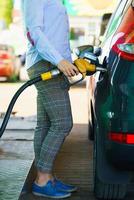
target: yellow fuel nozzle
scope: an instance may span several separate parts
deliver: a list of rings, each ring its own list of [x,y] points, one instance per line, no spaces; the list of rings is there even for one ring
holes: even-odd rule
[[[96,72],[96,66],[88,62],[87,60],[80,58],[81,59],[76,59],[74,62],[74,63],[78,69],[79,71],[83,76],[84,77],[85,77],[87,73],[91,73],[92,74]]]
[[[43,81],[52,79],[52,78],[56,77],[61,73],[59,69],[54,69],[52,70],[41,74],[41,78]]]
[[[51,71],[47,72],[41,74],[41,78],[43,81],[51,79],[52,77]]]

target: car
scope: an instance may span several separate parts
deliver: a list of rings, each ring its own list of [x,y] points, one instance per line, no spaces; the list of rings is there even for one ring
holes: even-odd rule
[[[19,76],[21,64],[20,60],[17,56],[16,58],[13,47],[9,46],[10,45],[0,44],[0,80],[1,80],[5,79],[3,80],[14,81],[19,80]]]
[[[93,164],[94,186],[94,192],[96,197],[100,199],[115,200],[124,199],[127,193],[127,187],[132,181],[134,173],[134,100],[134,0],[121,0],[111,18],[108,25],[102,42],[99,48],[92,50],[84,55],[83,58],[89,59],[93,63],[102,67],[106,72],[100,70],[88,78],[87,84],[88,98],[89,122],[89,137],[93,142]]]
[[[105,32],[107,25],[111,17],[112,13],[104,13],[101,19],[100,33],[100,36],[103,36]]]

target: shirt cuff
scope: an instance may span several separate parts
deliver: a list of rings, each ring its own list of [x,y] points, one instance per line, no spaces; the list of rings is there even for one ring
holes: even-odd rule
[[[56,56],[55,64],[57,67],[60,62],[61,61],[65,59],[59,54]]]

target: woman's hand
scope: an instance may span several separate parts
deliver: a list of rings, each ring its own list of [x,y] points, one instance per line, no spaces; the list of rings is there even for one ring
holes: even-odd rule
[[[74,76],[79,74],[79,72],[76,66],[75,66],[68,61],[67,60],[63,60],[59,62],[58,66],[59,70],[65,74],[65,75],[69,77]]]

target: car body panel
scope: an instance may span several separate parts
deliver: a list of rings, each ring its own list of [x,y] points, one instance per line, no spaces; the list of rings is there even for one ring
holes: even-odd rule
[[[101,45],[102,50],[102,54],[99,58],[101,64],[106,65],[103,67],[107,67],[107,73],[97,72],[96,74],[89,78],[88,82],[89,102],[89,113],[91,109],[91,103],[93,108],[93,116],[96,120],[97,125],[100,130],[101,137],[103,138],[104,151],[108,162],[119,167],[124,167],[124,169],[128,169],[130,165],[134,167],[134,157],[130,156],[130,148],[132,153],[134,153],[134,145],[119,144],[115,142],[109,140],[108,133],[113,132],[123,132],[124,134],[128,132],[134,135],[134,108],[133,104],[134,100],[134,80],[133,76],[134,72],[134,61],[129,61],[122,58],[118,53],[114,52],[112,48],[120,36],[119,33],[125,32],[127,27],[129,31],[129,23],[134,21],[134,11],[131,5],[132,1],[123,0],[125,1],[121,1],[117,9],[113,15],[110,21],[104,37],[104,40]],[[129,34],[133,34],[132,30]],[[88,121],[91,121],[90,117]],[[124,154],[124,159],[122,158]],[[118,161],[118,156],[120,158]]]
[[[9,77],[13,74],[13,67],[9,64],[1,64],[0,62],[0,76],[4,76]]]
[[[0,44],[0,77],[5,77],[9,78],[13,76],[15,73],[16,75],[16,59],[13,48],[7,45],[4,45]]]

